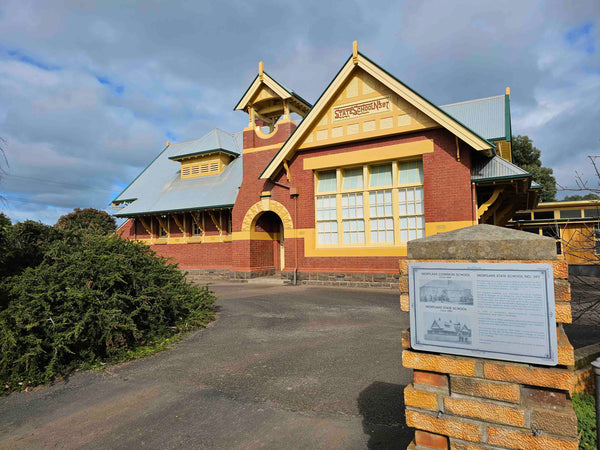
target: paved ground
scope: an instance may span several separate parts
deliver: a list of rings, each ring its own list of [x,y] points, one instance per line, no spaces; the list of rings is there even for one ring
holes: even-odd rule
[[[400,331],[408,326],[408,315],[399,311],[397,292],[388,290],[364,290],[236,284],[214,286],[219,297],[219,319],[207,329],[196,332],[170,350],[150,358],[112,367],[104,373],[78,373],[67,381],[30,393],[19,393],[0,399],[0,448],[239,448],[405,448],[413,434],[404,424],[402,387],[411,381],[412,374],[401,366]]]

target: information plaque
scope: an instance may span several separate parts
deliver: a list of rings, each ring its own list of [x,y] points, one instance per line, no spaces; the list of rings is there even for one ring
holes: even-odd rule
[[[411,263],[409,267],[409,285],[411,346],[418,350],[546,365],[556,365],[558,360],[553,277],[552,266],[548,264],[444,263]]]

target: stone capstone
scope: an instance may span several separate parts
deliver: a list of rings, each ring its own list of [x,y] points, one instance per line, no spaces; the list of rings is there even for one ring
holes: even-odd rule
[[[555,239],[521,231],[484,224],[481,224],[410,241],[407,245],[407,258],[432,260],[439,259],[458,259],[475,260],[479,259],[510,260],[547,260],[556,259],[556,243]]]

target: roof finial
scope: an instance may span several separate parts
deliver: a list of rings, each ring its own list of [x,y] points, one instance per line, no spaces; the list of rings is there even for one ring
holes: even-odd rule
[[[353,40],[353,60],[354,64],[357,64],[358,62],[358,43],[356,39],[354,42]]]
[[[510,96],[510,87],[506,87],[506,91],[505,92],[507,96]]]
[[[258,67],[259,73],[259,77],[261,81],[263,78],[264,69],[264,65],[263,61],[260,61]]]
[[[166,147],[169,147],[170,145],[170,141],[167,141],[166,143]]]

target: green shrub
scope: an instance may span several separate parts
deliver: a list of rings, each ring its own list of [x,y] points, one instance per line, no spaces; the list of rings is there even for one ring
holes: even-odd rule
[[[0,388],[6,385],[11,389],[18,388],[19,384],[37,384],[47,382],[78,367],[92,365],[104,360],[115,360],[138,346],[148,344],[191,328],[204,325],[214,319],[213,307],[214,297],[208,288],[200,288],[186,284],[183,275],[176,267],[155,255],[147,246],[112,235],[105,236],[74,231],[58,231],[62,236],[46,246],[40,263],[6,279],[3,288],[8,300],[6,308],[0,312]]]
[[[72,212],[60,217],[54,226],[59,229],[82,230],[92,231],[102,234],[107,234],[114,233],[116,229],[116,222],[114,217],[104,211],[93,208],[84,208],[86,209],[75,208]]]
[[[595,399],[592,395],[585,393],[577,393],[573,395],[573,405],[578,421],[578,431],[580,435],[580,441],[579,448],[585,450],[596,450],[596,424]]]

